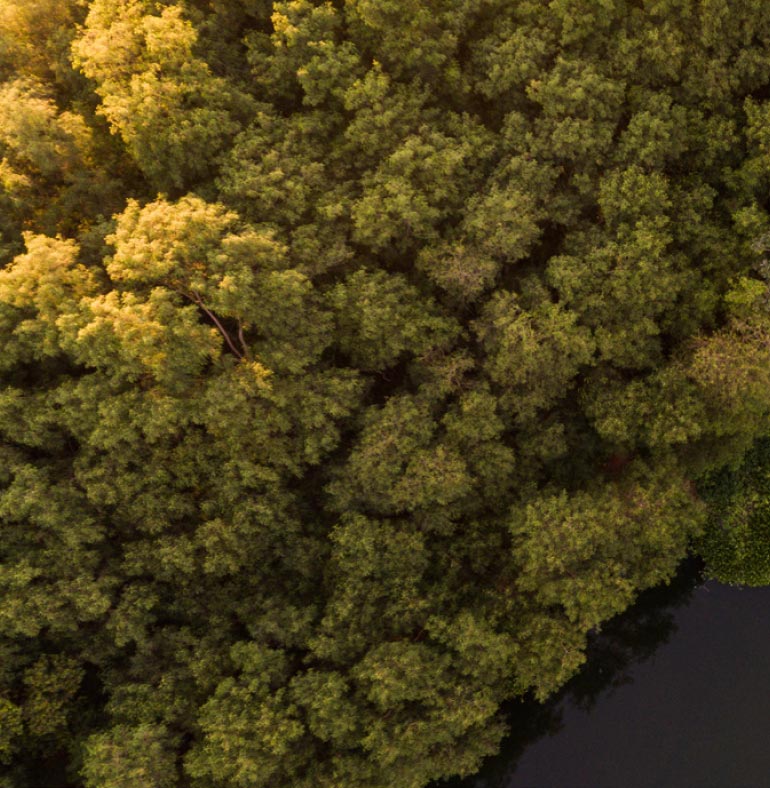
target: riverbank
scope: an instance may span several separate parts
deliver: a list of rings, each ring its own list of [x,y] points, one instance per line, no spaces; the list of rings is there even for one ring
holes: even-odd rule
[[[587,664],[580,674],[548,703],[521,702],[510,709],[511,734],[502,745],[500,755],[488,761],[477,776],[450,784],[452,788],[608,788],[616,786],[631,788],[702,786],[757,786],[766,784],[770,766],[765,730],[770,709],[770,588],[742,588],[703,580],[699,563],[688,559],[670,585],[650,590],[629,610],[612,620],[592,641]]]

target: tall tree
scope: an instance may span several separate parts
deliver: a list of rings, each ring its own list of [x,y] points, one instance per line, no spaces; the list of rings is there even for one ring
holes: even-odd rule
[[[766,566],[753,560],[767,532],[741,457],[770,427],[768,312],[770,10],[761,0],[624,0],[339,2],[242,0],[7,0],[0,12],[0,579],[0,758],[14,788],[38,788],[42,769],[79,788],[413,787],[474,770],[505,733],[500,704],[529,692],[543,698],[563,684],[584,661],[587,632],[632,603],[639,590],[668,579],[689,544],[701,544],[716,570],[763,578]]]

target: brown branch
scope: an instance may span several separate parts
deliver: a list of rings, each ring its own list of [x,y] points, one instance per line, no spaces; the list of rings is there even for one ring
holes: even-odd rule
[[[196,302],[206,313],[216,326],[226,341],[228,345],[235,355],[240,359],[244,358],[243,354],[239,352],[228,333],[214,313],[205,306],[197,293],[194,294]]]
[[[223,337],[234,354],[240,359],[244,359],[245,355],[238,350],[229,334],[214,313],[206,307],[198,293],[194,291],[189,293],[177,288],[171,287],[177,292],[186,297],[201,308],[213,322]],[[239,328],[239,335],[243,335]]]
[[[249,357],[249,351],[244,338],[243,327],[242,323],[240,319],[238,319],[238,336],[241,346],[243,350],[244,357]]]

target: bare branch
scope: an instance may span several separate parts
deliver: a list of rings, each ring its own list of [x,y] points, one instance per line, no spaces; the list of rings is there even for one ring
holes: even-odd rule
[[[207,314],[221,334],[234,354],[240,359],[244,359],[245,355],[238,350],[229,334],[214,313],[204,304],[200,295],[196,292],[189,293],[175,287],[171,287],[177,292],[190,300],[201,308]],[[241,342],[243,345],[242,337],[242,333],[239,327],[239,336],[241,336]]]
[[[238,336],[241,346],[243,350],[244,357],[249,357],[249,351],[245,341],[242,322],[238,318]]]

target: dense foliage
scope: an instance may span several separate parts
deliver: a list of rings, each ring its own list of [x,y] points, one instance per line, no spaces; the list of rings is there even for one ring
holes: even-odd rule
[[[770,432],[770,299],[765,251],[770,225],[770,5],[760,0],[250,0],[4,0],[0,6],[0,377],[0,752],[6,788],[38,787],[41,764],[85,788],[418,788],[433,778],[473,771],[503,735],[500,702],[530,691],[543,699],[582,664],[587,633],[630,604],[639,590],[668,579],[705,517],[694,481],[706,471],[737,462],[757,436]]]
[[[697,548],[706,561],[710,575],[725,583],[755,586],[770,585],[770,441],[762,439],[750,450],[739,467],[726,467],[707,475],[700,485],[708,505],[708,519],[703,532],[696,541]]]

